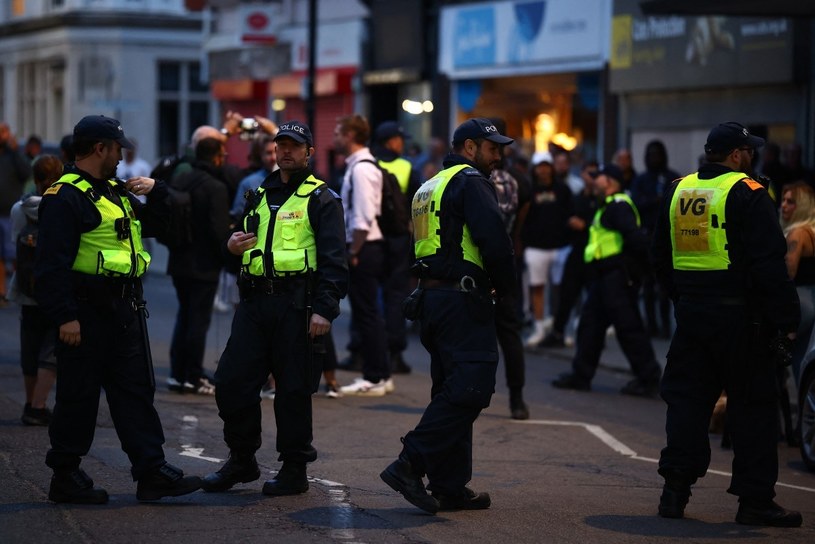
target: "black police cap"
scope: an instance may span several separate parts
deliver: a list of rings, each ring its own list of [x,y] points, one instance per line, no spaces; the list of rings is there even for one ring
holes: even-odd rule
[[[298,142],[307,144],[309,146],[313,146],[313,141],[312,134],[309,127],[306,124],[296,120],[292,120],[280,125],[274,139],[276,141],[283,137],[287,137],[293,139]]]
[[[747,147],[745,148],[756,149],[763,146],[765,142],[762,138],[750,134],[747,128],[736,122],[727,122],[718,125],[711,130],[709,134],[704,148],[706,153],[726,153],[738,148]]]
[[[485,118],[471,118],[457,127],[453,135],[453,144],[459,144],[468,139],[477,139],[482,138],[503,145],[511,144],[514,140],[500,134],[493,122]]]
[[[100,115],[90,115],[82,118],[75,126],[73,132],[73,136],[74,140],[112,140],[118,142],[123,148],[130,149],[134,149],[135,145],[125,137],[123,129],[118,120]]]

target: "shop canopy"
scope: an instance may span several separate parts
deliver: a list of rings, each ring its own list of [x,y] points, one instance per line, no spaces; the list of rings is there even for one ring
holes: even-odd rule
[[[756,16],[765,17],[770,16],[793,17],[815,17],[815,2],[807,0],[666,0],[646,0],[640,2],[643,14],[711,15]]]

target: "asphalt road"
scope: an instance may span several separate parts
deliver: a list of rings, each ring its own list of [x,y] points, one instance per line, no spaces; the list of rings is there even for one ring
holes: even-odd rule
[[[665,520],[655,515],[662,482],[656,471],[656,460],[664,443],[664,404],[658,399],[628,398],[617,393],[629,377],[615,342],[612,338],[591,393],[560,391],[549,386],[549,381],[567,368],[571,349],[528,356],[526,396],[533,416],[527,423],[510,420],[502,366],[492,406],[484,412],[475,425],[473,489],[489,491],[494,505],[488,511],[444,513],[431,517],[411,506],[379,479],[378,474],[400,452],[399,437],[416,425],[429,396],[429,360],[414,335],[405,359],[415,368],[412,374],[396,377],[396,392],[383,398],[314,398],[314,435],[320,459],[309,466],[310,492],[296,497],[267,498],[260,493],[261,484],[279,468],[274,449],[275,427],[271,401],[263,401],[264,445],[257,454],[263,473],[261,481],[240,485],[226,494],[197,493],[152,504],[137,503],[126,456],[121,450],[105,402],[100,410],[95,441],[82,466],[112,497],[105,506],[54,505],[46,500],[50,474],[43,460],[48,447],[47,429],[21,426],[19,420],[24,400],[19,364],[17,307],[0,308],[0,542],[9,543],[249,542],[344,543],[600,542],[615,543],[666,542],[815,542],[815,475],[806,471],[795,449],[779,443],[780,469],[777,501],[804,514],[804,526],[799,529],[752,528],[735,524],[736,498],[726,493],[732,453],[718,447],[719,436],[711,435],[713,456],[711,472],[695,486],[685,520]],[[175,298],[169,278],[153,272],[146,283],[157,381],[156,405],[165,427],[167,460],[195,475],[215,471],[227,455],[214,398],[169,393],[164,385],[168,370],[168,342],[174,320]],[[211,373],[228,337],[231,314],[214,314],[205,365]],[[348,324],[346,312],[334,325],[337,348],[343,356]],[[668,343],[656,342],[656,350],[663,357]],[[342,372],[340,380],[349,383],[355,374]]]

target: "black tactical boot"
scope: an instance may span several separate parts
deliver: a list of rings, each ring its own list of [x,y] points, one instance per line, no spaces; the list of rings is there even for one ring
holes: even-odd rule
[[[280,470],[274,479],[265,482],[262,491],[264,495],[278,496],[300,494],[305,493],[309,487],[306,471],[306,467],[305,463],[284,462]]]
[[[238,483],[247,483],[259,479],[260,475],[260,471],[254,453],[236,452],[233,451],[226,462],[221,469],[214,473],[205,476],[202,481],[202,488],[208,492],[223,492],[228,490]]]
[[[660,517],[679,519],[684,517],[684,510],[688,502],[691,495],[691,486],[697,480],[677,471],[665,469],[659,471],[665,480],[658,510]]]
[[[800,527],[802,523],[802,517],[800,513],[795,511],[788,511],[770,499],[760,500],[740,498],[739,503],[739,508],[736,517],[736,521],[741,524],[752,525],[778,527]]]
[[[403,451],[397,460],[390,464],[380,475],[381,479],[393,489],[403,495],[406,500],[415,506],[431,514],[435,514],[439,509],[439,501],[435,498],[428,494],[422,480],[421,475],[416,473],[406,455]]]
[[[524,401],[520,390],[510,390],[510,401],[511,419],[524,420],[529,419],[530,416],[528,407]]]
[[[433,492],[432,496],[439,501],[439,511],[475,510],[488,509],[491,504],[491,499],[488,493],[484,492],[476,492],[466,486],[461,493],[454,495],[447,495]]]
[[[108,502],[108,494],[104,489],[93,487],[93,480],[82,470],[77,468],[69,471],[61,470],[55,471],[51,480],[48,498],[52,501],[58,503],[91,504],[104,504]]]
[[[138,479],[136,498],[140,501],[154,501],[166,497],[172,497],[184,495],[196,491],[202,487],[202,480],[196,476],[189,476],[185,477],[182,470],[166,463],[160,467],[151,471]]]

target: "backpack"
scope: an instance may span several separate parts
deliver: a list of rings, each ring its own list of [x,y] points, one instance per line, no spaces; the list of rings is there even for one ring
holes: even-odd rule
[[[22,294],[28,297],[34,298],[34,268],[39,227],[38,222],[26,217],[26,223],[18,235],[16,241],[16,257],[15,280],[17,287]]]
[[[406,197],[402,191],[398,180],[393,173],[383,168],[376,162],[369,159],[363,159],[355,163],[367,162],[375,165],[381,173],[383,182],[382,186],[381,209],[377,219],[378,225],[384,236],[399,236],[409,233],[410,216],[408,203]],[[353,174],[350,179],[353,180]]]
[[[203,182],[204,178],[189,181],[182,175],[172,182],[167,184],[169,193],[170,213],[168,224],[166,230],[156,236],[157,241],[170,249],[181,249],[193,243],[193,216],[192,191]]]
[[[172,179],[174,172],[178,165],[184,162],[188,162],[188,158],[183,154],[181,155],[169,155],[162,158],[159,161],[150,173],[150,177],[154,179],[159,179],[168,182]]]

